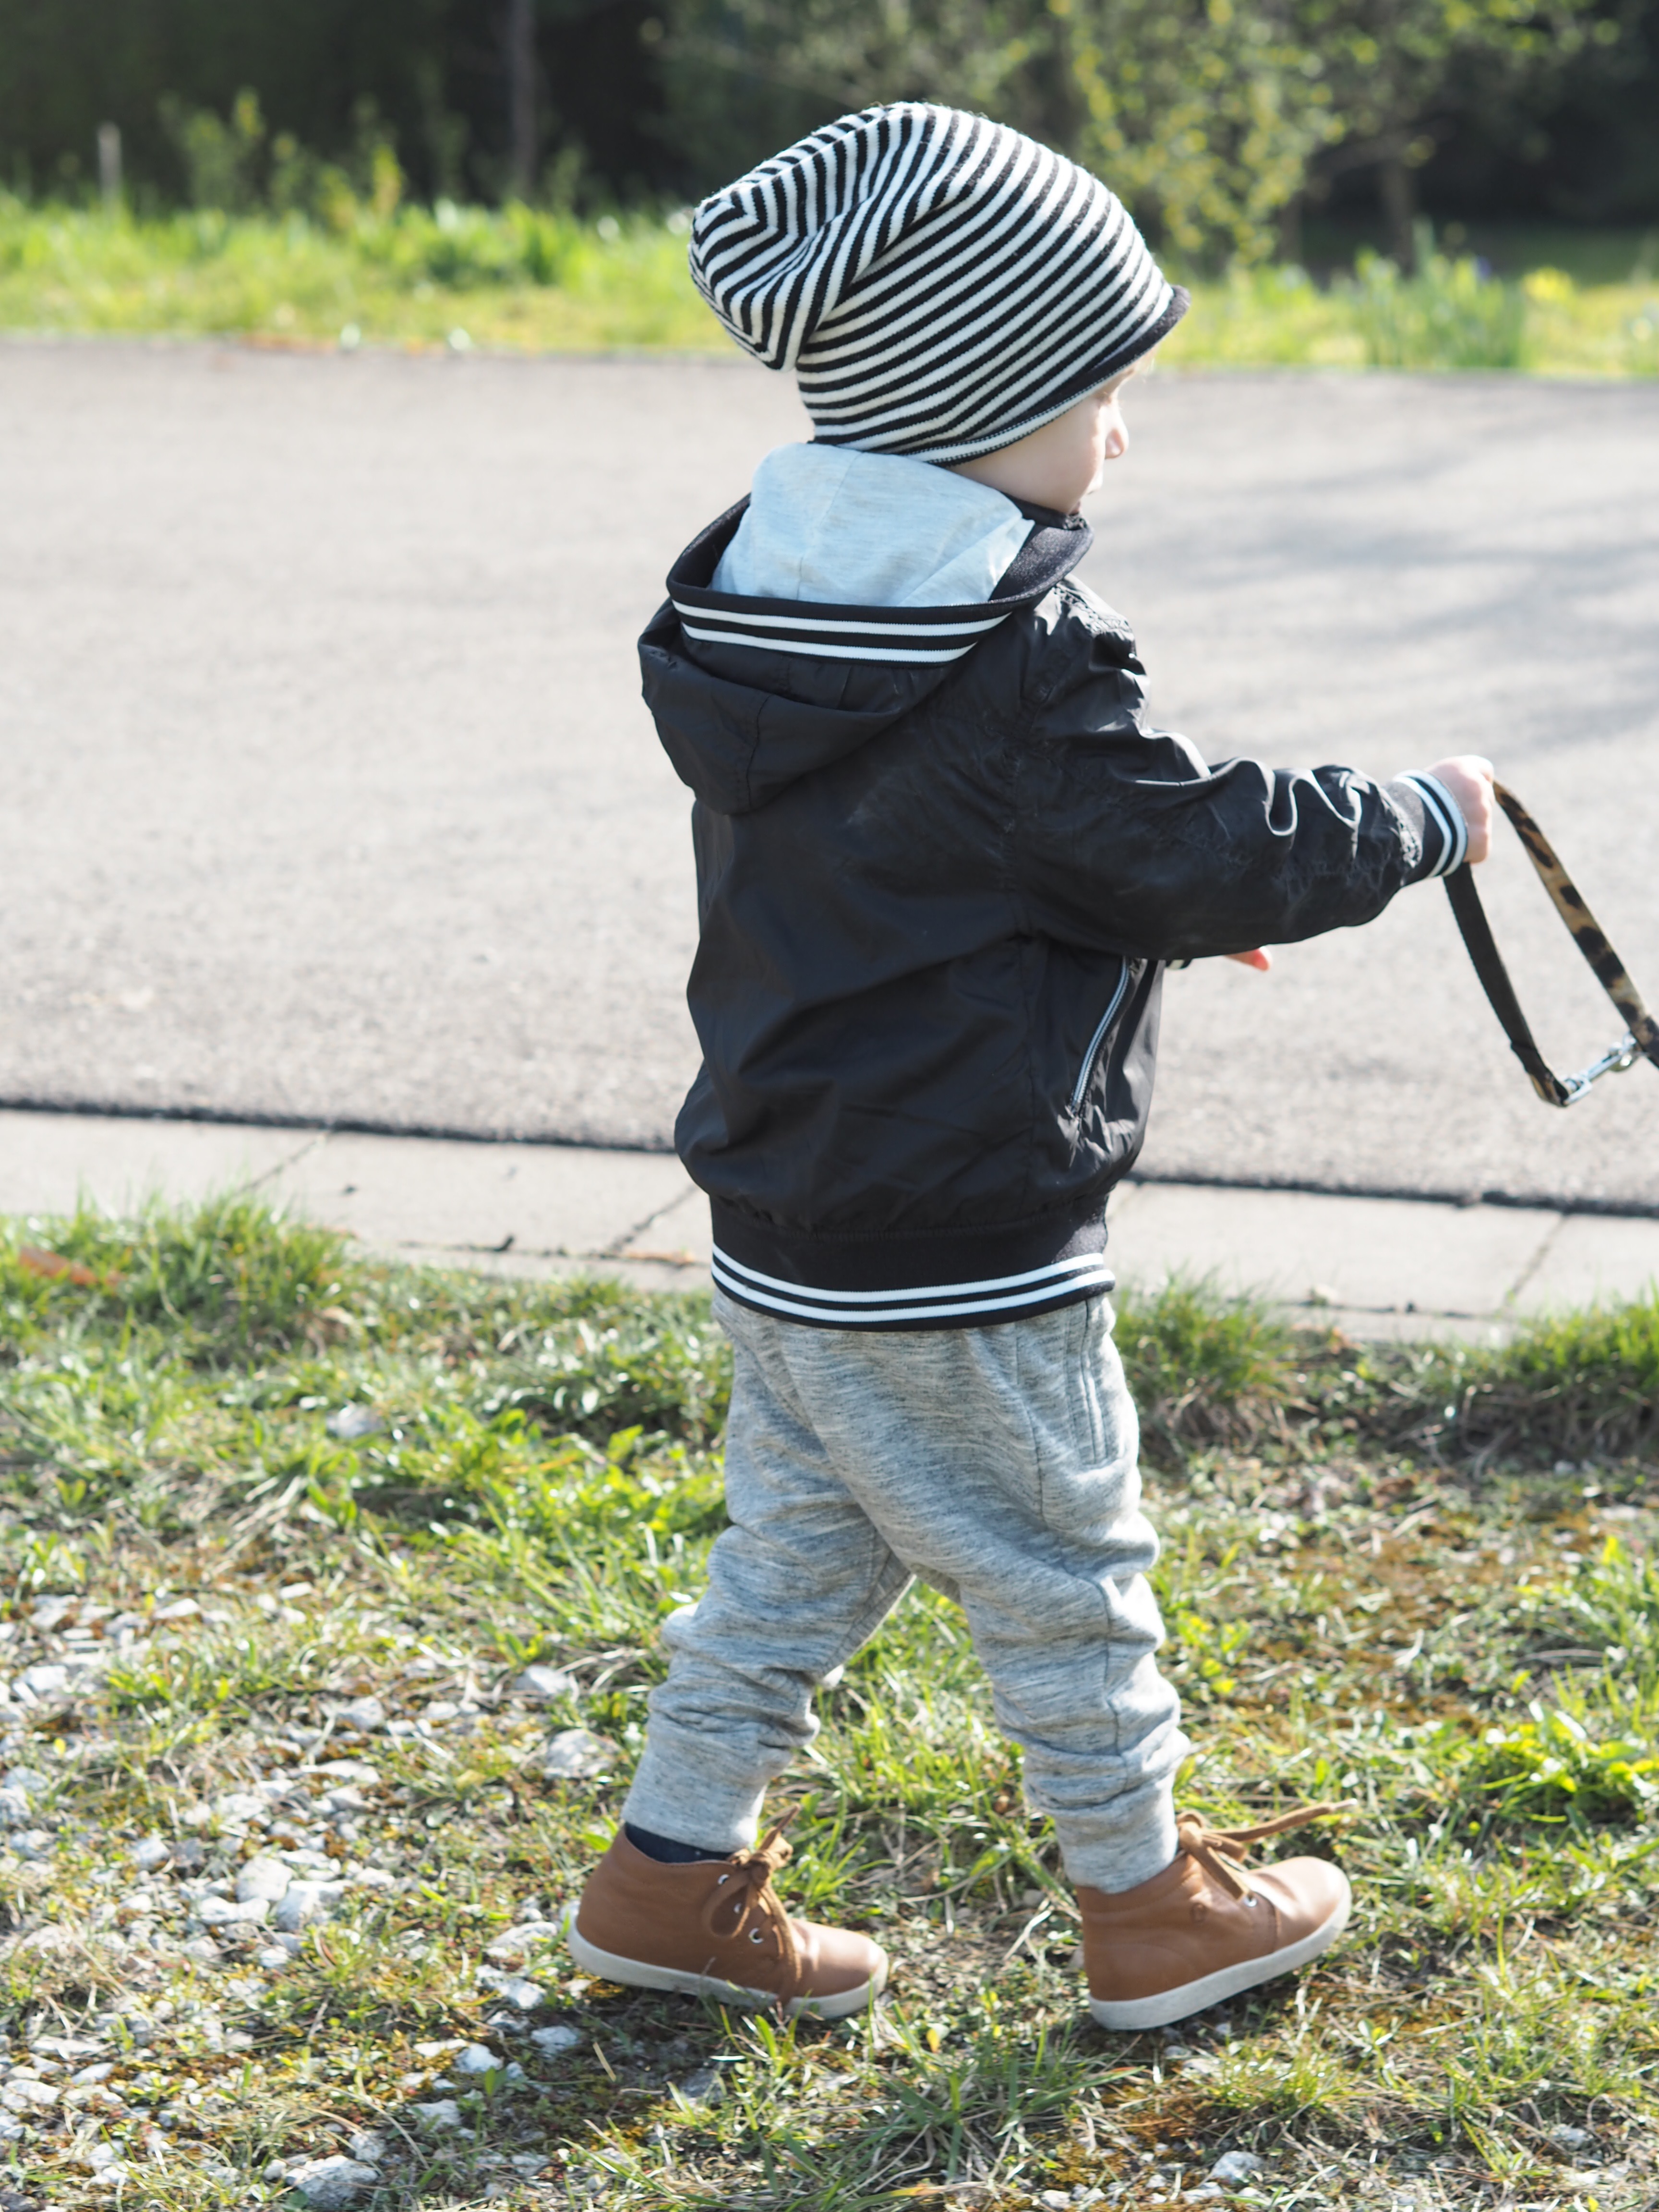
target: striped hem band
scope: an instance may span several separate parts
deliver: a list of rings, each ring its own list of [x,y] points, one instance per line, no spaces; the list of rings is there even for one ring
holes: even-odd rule
[[[872,1330],[994,1322],[1112,1291],[1116,1279],[1102,1252],[1082,1254],[1018,1273],[975,1281],[914,1285],[895,1290],[855,1291],[830,1289],[787,1280],[740,1263],[715,1244],[712,1256],[715,1285],[743,1304],[811,1325]]]

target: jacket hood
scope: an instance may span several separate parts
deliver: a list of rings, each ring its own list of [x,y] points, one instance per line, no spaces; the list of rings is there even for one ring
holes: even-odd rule
[[[962,605],[914,605],[880,606],[749,597],[714,589],[714,573],[750,507],[746,498],[712,524],[682,552],[666,580],[669,596],[639,641],[644,695],[674,769],[699,799],[725,815],[744,815],[764,805],[794,782],[866,744],[939,687],[976,645],[1020,609],[1034,605],[1085,556],[1093,535],[1081,517],[1021,505],[1029,532],[988,599]]]
[[[810,441],[781,446],[763,458],[754,474],[750,503],[711,580],[715,589],[740,596],[887,607],[975,605],[988,599],[1024,542],[1030,526],[1013,499],[971,477],[920,460]]]

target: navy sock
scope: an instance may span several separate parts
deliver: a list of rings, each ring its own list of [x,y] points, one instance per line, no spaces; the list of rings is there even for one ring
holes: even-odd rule
[[[623,1832],[629,1841],[647,1856],[662,1863],[684,1864],[725,1858],[731,1855],[726,1852],[708,1850],[673,1838],[666,1838],[624,1822]]]

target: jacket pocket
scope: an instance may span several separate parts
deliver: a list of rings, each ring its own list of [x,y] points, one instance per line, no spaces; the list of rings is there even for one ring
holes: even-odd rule
[[[1067,1111],[1074,1116],[1080,1113],[1097,1060],[1125,1000],[1130,982],[1130,964],[1126,959],[1112,996],[1091,1039],[1067,1103]]]

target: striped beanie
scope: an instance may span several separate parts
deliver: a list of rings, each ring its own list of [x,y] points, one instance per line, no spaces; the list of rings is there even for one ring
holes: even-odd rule
[[[1158,343],[1187,310],[1188,295],[1168,283],[1121,203],[1090,173],[1010,128],[955,109],[905,102],[866,109],[821,128],[704,201],[696,211],[689,253],[693,280],[736,341],[771,368],[793,370],[819,441],[944,464],[969,459],[1008,445],[1050,421]]]

